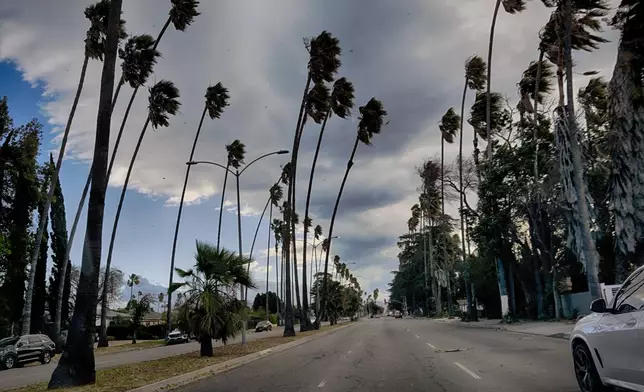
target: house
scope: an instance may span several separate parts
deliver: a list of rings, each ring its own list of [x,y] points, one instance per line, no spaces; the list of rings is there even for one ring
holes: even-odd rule
[[[109,309],[107,311],[106,323],[108,328],[112,320],[118,317],[128,319],[131,317],[129,313],[125,312],[120,312]],[[95,325],[98,327],[101,323],[101,307],[99,304],[97,307],[96,317],[96,321]]]

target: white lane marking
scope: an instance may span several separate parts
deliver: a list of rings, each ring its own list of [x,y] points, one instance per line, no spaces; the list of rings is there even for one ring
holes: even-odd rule
[[[348,351],[348,354],[351,354],[352,352],[353,351]]]
[[[475,379],[481,379],[481,377],[461,364],[457,362],[452,362]]]
[[[326,381],[322,381],[318,386],[318,388],[320,388],[324,387],[324,386],[326,383]]]
[[[436,347],[430,343],[427,342],[426,344],[431,348],[434,349],[436,349]]]
[[[415,337],[419,339],[420,337],[418,335],[414,335]]]

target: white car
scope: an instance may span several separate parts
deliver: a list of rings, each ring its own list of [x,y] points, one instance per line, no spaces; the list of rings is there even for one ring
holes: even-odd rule
[[[578,321],[571,334],[570,341],[576,378],[580,387],[583,392],[609,391],[608,386],[614,386],[637,391],[644,391],[644,267],[640,267],[627,278],[608,305],[604,299],[598,299],[592,302],[591,307],[592,313]]]

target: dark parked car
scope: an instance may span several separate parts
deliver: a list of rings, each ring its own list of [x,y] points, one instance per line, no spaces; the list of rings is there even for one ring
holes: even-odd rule
[[[270,321],[261,321],[256,325],[255,332],[270,331],[272,330],[272,325]]]
[[[7,338],[0,340],[0,368],[9,369],[21,366],[27,363],[40,361],[43,364],[49,364],[55,353],[55,344],[48,336],[40,334],[34,334],[32,335],[26,335]]]

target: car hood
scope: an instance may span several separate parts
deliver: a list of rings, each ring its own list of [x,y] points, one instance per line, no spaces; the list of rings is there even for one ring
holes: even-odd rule
[[[593,333],[599,320],[603,317],[603,313],[590,313],[590,314],[578,320],[573,330],[574,331],[581,331],[585,333]]]

